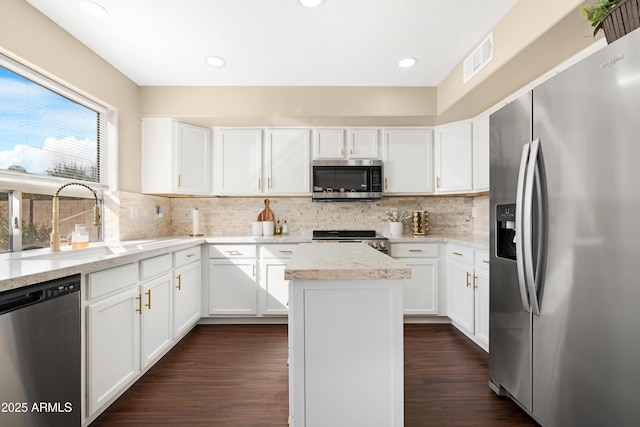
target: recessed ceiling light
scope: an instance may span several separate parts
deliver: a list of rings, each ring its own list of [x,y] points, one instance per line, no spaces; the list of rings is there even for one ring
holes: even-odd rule
[[[223,58],[215,56],[210,57],[206,58],[206,62],[211,66],[219,68],[225,66],[226,62]]]
[[[85,13],[91,16],[103,18],[108,16],[107,10],[102,6],[92,1],[86,0],[79,0],[77,3],[81,10]]]
[[[323,3],[324,0],[299,0],[300,2],[303,6],[311,8],[316,7]]]
[[[412,67],[418,63],[417,59],[413,58],[407,58],[403,59],[398,62],[398,66],[402,68],[408,68]]]

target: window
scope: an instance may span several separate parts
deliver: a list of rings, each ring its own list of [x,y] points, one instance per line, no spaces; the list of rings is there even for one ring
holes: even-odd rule
[[[103,113],[92,109],[0,65],[0,169],[24,174],[49,176],[97,183],[101,182],[101,153],[103,146],[101,142],[106,126]]]
[[[116,189],[117,152],[115,148],[114,116],[108,109],[0,54],[0,252],[49,246],[52,214],[52,195],[63,185],[70,182],[81,182],[96,190],[100,199],[102,190]],[[60,233],[62,238],[70,234],[75,224],[87,224],[91,241],[102,240],[101,228],[93,226],[92,210],[95,200],[88,190],[78,186],[71,186],[60,193]]]

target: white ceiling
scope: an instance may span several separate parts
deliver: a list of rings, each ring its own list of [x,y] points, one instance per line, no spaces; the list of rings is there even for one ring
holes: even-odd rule
[[[32,5],[139,85],[216,86],[436,86],[467,55],[518,0],[327,0],[314,10],[304,7],[295,0],[92,0],[108,10],[107,18],[91,17],[80,10],[76,0],[25,0]],[[221,56],[228,63],[217,70],[204,62],[207,56]],[[404,57],[415,57],[420,62],[409,70],[398,67],[396,63]]]

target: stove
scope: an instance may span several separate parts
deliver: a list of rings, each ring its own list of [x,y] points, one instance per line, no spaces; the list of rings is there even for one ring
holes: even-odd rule
[[[387,243],[389,238],[377,234],[375,230],[313,230],[313,240],[323,242],[337,242],[341,243],[360,242],[368,245],[381,252],[388,254],[389,252]]]

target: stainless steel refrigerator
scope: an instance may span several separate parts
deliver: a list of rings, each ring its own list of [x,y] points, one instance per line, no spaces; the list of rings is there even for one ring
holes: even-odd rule
[[[548,80],[525,95],[491,115],[490,159],[491,163],[490,224],[490,386],[497,393],[509,396],[542,425],[550,427],[584,426],[640,426],[640,30],[622,38]]]

